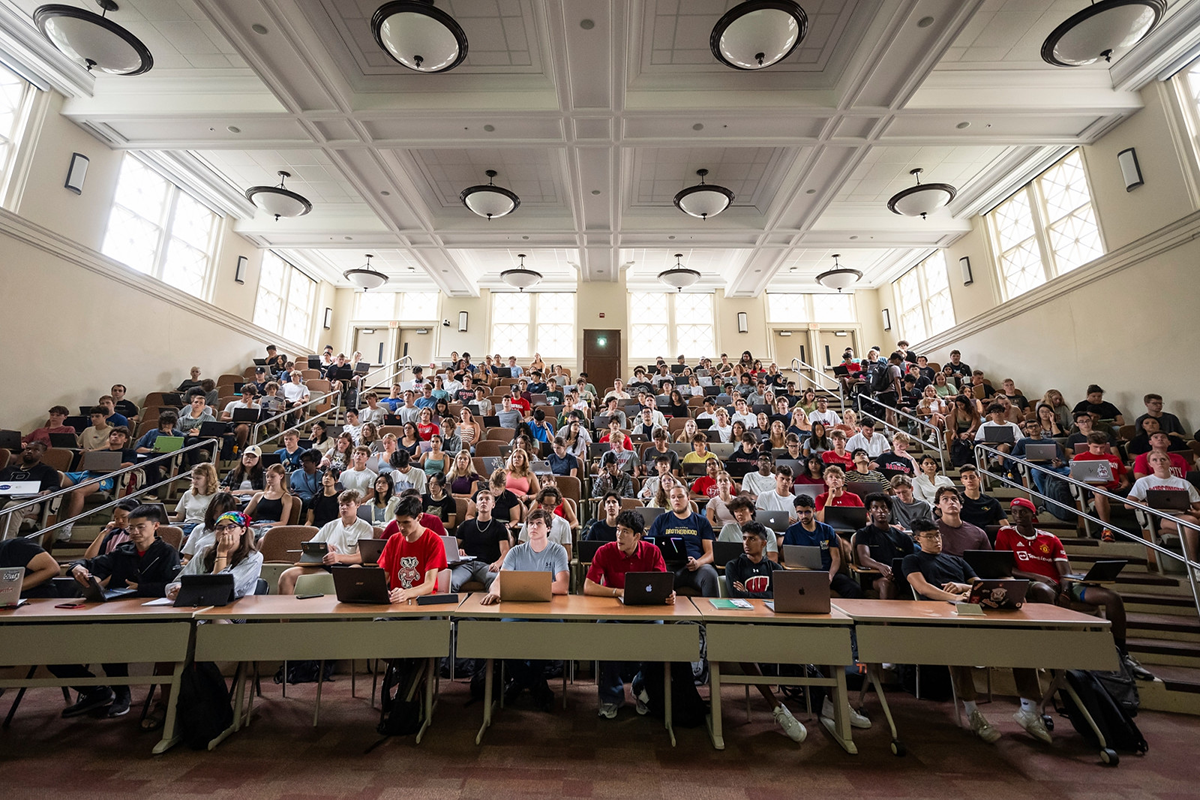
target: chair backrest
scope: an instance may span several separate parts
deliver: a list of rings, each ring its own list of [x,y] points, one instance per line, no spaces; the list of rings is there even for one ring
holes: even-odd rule
[[[47,449],[43,457],[43,462],[60,472],[68,472],[74,456],[74,451],[54,447]]]
[[[299,553],[302,542],[310,540],[319,530],[313,526],[288,525],[271,527],[267,530],[259,544],[259,551],[263,556],[264,562],[273,563],[293,563],[299,560]]]
[[[8,449],[0,448],[0,470],[4,469],[7,465],[11,457],[11,453]]]
[[[244,382],[243,375],[239,374],[228,373],[220,375],[217,381],[217,385],[229,385],[231,386],[236,383]]]
[[[303,505],[299,497],[293,496],[288,519],[286,524],[290,526],[295,526],[299,524]]]
[[[297,578],[294,591],[296,595],[333,595],[337,593],[332,573],[322,571],[302,575]]]
[[[668,430],[671,437],[673,438],[684,429],[690,417],[673,417],[668,420]]]
[[[469,504],[468,499],[461,497],[455,497],[455,516],[454,525],[452,529],[456,529],[467,517]]]
[[[493,456],[502,456],[500,447],[503,442],[491,439],[486,439],[477,443],[475,453],[478,458]]]
[[[511,442],[515,434],[515,430],[511,428],[487,428],[486,433],[485,440],[503,443]]]
[[[437,591],[441,594],[449,593],[451,586],[451,570],[447,568],[440,571],[437,576]]]
[[[303,369],[301,372],[302,377],[306,383],[315,379],[321,379],[321,373],[319,370],[311,369]]]
[[[178,550],[182,547],[184,537],[182,529],[176,526],[166,525],[160,525],[158,529],[158,536],[165,542]]]
[[[582,496],[582,484],[580,478],[574,478],[567,476],[555,476],[556,485],[559,489],[564,497],[570,499],[577,505],[579,504]]]
[[[268,581],[260,577],[256,582],[254,594],[259,596],[264,595],[268,595],[270,592],[270,587]]]
[[[390,433],[394,435],[399,439],[403,436],[403,426],[392,425],[379,426],[378,431],[380,439]]]

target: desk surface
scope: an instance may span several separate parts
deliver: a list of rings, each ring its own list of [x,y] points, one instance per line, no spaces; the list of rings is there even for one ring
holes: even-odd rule
[[[527,602],[503,602],[493,605],[481,605],[482,593],[472,593],[454,612],[454,617],[543,619],[552,620],[585,620],[612,619],[616,621],[701,621],[701,614],[688,597],[677,596],[674,605],[626,606],[616,598],[578,595],[554,596],[549,603]]]
[[[253,620],[282,619],[318,619],[336,617],[344,619],[386,617],[449,617],[456,607],[453,603],[422,606],[415,603],[399,605],[349,604],[339,603],[335,595],[330,595],[301,599],[291,595],[246,596],[224,607],[212,607],[199,611],[196,615],[196,619],[248,619]]]
[[[1074,626],[1109,627],[1109,621],[1049,604],[1027,603],[1020,609],[1004,611],[986,610],[983,617],[957,616],[954,605],[948,602],[895,600],[849,599],[834,599],[834,606],[847,614],[857,622],[885,622],[947,624],[997,625],[1038,627],[1053,626]]]
[[[752,598],[746,600],[754,606],[750,609],[715,609],[707,598],[695,598],[695,604],[705,623],[722,622],[760,623],[764,624],[823,625],[852,625],[854,620],[848,615],[834,606],[828,614],[799,614],[777,613],[768,608],[765,600]]]
[[[172,605],[145,606],[154,598],[127,598],[99,603],[84,603],[81,608],[70,609],[55,607],[67,603],[83,603],[82,599],[42,598],[32,599],[16,609],[0,609],[0,623],[15,622],[59,623],[113,621],[133,622],[144,621],[173,621],[190,620],[198,609],[188,607],[177,608]]]

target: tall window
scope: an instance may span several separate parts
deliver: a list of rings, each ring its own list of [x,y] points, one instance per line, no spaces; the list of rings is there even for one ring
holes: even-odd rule
[[[636,358],[653,358],[659,356],[670,359],[681,354],[688,358],[716,356],[715,349],[713,298],[712,294],[654,293],[631,293],[629,303],[630,335],[630,356]]]
[[[0,66],[0,186],[2,186],[18,144],[18,137],[28,100],[35,91],[31,85],[18,76]]]
[[[149,275],[197,297],[205,298],[218,227],[217,215],[136,159],[127,156],[123,161],[102,249],[103,253],[142,273]]]
[[[316,282],[272,252],[266,252],[263,257],[254,315],[254,323],[269,330],[277,332],[296,342],[306,342],[311,328],[311,317],[316,287]]]
[[[400,313],[400,318],[407,321],[422,320],[435,320],[438,316],[438,292],[406,292],[401,294]]]
[[[1104,254],[1104,246],[1101,239],[1079,149],[1074,150],[987,215],[994,252],[999,268],[1004,298],[1015,297],[1059,275],[1064,274]]]
[[[365,291],[357,294],[355,318],[361,320],[390,320],[394,319],[397,298],[397,294],[393,292],[375,292]]]
[[[544,358],[555,359],[571,358],[576,354],[575,327],[575,309],[576,297],[574,293],[492,293],[491,352],[528,359],[535,351]]]
[[[856,316],[852,294],[819,294],[767,293],[767,311],[768,321],[772,323],[804,323],[812,321],[823,323],[855,322]]]
[[[900,277],[893,285],[899,312],[900,329],[903,336],[911,342],[917,342],[951,327],[956,323],[950,295],[946,263],[943,251],[938,250]]]

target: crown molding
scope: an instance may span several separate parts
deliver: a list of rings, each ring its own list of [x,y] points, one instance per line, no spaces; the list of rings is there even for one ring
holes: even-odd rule
[[[30,17],[14,5],[11,0],[0,0],[0,61],[42,90],[54,89],[69,97],[92,96],[95,86],[95,77],[66,56],[49,42],[33,24]]]

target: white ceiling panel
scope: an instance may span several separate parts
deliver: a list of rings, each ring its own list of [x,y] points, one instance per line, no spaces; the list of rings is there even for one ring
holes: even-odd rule
[[[408,151],[437,201],[442,207],[457,207],[461,205],[459,197],[462,190],[474,185],[487,184],[486,170],[491,169],[498,171],[494,183],[516,193],[521,200],[522,206],[551,206],[560,204],[563,199],[562,175],[559,166],[558,151],[552,149],[448,148],[444,149],[423,149]]]

